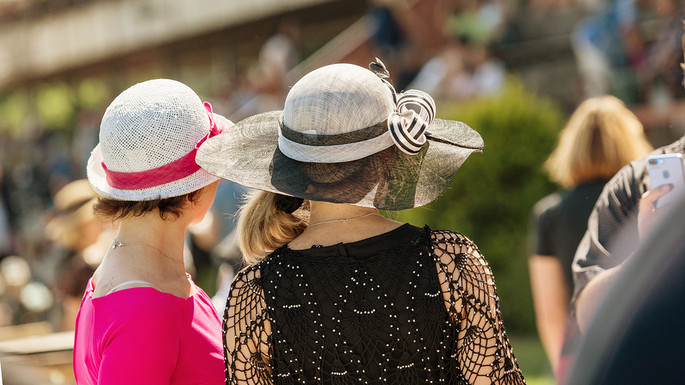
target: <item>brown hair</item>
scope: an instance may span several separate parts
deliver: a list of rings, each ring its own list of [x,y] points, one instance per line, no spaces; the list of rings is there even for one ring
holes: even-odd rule
[[[179,217],[188,203],[195,204],[203,189],[198,189],[187,194],[175,197],[160,199],[141,201],[128,201],[109,198],[99,196],[93,208],[94,212],[98,215],[115,220],[121,219],[132,216],[141,216],[145,214],[157,211],[162,219],[166,220],[170,216],[175,219]]]
[[[603,96],[589,99],[580,104],[569,120],[565,128],[561,131],[558,144],[544,165],[552,180],[567,188],[572,188],[582,183],[600,179],[608,179],[627,163],[648,153],[652,148],[646,139],[642,125],[634,114],[618,99],[612,96]]]

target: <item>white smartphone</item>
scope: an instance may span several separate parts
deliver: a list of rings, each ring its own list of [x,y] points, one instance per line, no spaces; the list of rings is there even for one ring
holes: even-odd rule
[[[675,201],[681,200],[685,195],[685,174],[683,170],[683,156],[679,153],[673,154],[653,155],[648,157],[647,164],[647,169],[649,174],[651,189],[658,187],[665,184],[673,184],[673,189],[665,195],[660,198],[656,203],[656,207],[659,208]]]

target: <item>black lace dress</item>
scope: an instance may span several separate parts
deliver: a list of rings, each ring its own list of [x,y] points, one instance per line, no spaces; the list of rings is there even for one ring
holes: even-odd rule
[[[479,382],[501,384],[525,384],[515,359],[503,326],[494,281],[490,268],[475,244],[460,234],[418,228],[406,224],[390,232],[357,242],[300,250],[281,247],[262,262],[241,271],[234,281],[224,316],[224,343],[227,384],[472,384]]]

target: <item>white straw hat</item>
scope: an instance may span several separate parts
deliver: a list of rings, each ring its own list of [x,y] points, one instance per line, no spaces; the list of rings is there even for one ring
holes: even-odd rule
[[[100,126],[99,143],[92,152],[87,167],[88,180],[99,195],[114,199],[136,201],[160,199],[183,195],[208,185],[218,179],[199,167],[195,161],[196,150],[206,139],[233,125],[229,120],[212,112],[209,103],[203,103],[192,89],[180,82],[167,79],[154,79],[134,85],[117,96],[106,110]]]
[[[245,119],[229,131],[210,139],[198,152],[197,162],[211,173],[248,187],[306,199],[396,210],[422,206],[437,198],[450,183],[458,169],[472,152],[482,152],[483,142],[479,134],[462,122],[435,119],[436,107],[431,97],[422,91],[411,90],[398,94],[386,79],[389,75],[382,62],[370,64],[373,71],[351,64],[336,64],[323,67],[308,73],[293,86],[288,94],[283,111],[268,112]]]

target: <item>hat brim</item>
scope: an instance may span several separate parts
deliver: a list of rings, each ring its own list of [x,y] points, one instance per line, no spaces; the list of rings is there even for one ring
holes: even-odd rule
[[[94,217],[93,209],[94,197],[83,204],[75,211],[64,214],[58,214],[49,220],[45,228],[45,233],[48,239],[59,243],[63,246],[72,250],[76,249],[76,244],[81,235],[81,227]]]
[[[92,152],[88,160],[87,167],[87,176],[90,183],[94,190],[100,195],[105,197],[119,200],[134,201],[141,201],[170,198],[187,194],[215,182],[218,178],[201,168],[197,171],[190,175],[172,182],[148,188],[127,190],[115,188],[108,183],[105,172],[102,165],[103,159],[99,143]],[[213,114],[217,126],[225,131],[232,130],[233,122],[218,114]]]
[[[196,159],[199,165],[212,174],[248,187],[312,200],[339,203],[390,210],[399,210],[422,206],[436,199],[447,187],[460,167],[472,152],[482,152],[483,140],[477,132],[462,122],[436,119],[426,129],[427,142],[417,156],[407,155],[393,146],[376,154],[351,162],[328,164],[315,164],[296,161],[285,156],[277,149],[278,131],[282,118],[282,111],[273,111],[256,115],[240,121],[232,128],[204,143],[199,150]],[[326,184],[311,175],[311,170],[318,167],[317,173],[331,172],[321,179],[330,179]],[[345,175],[332,176],[341,169],[345,171]]]

